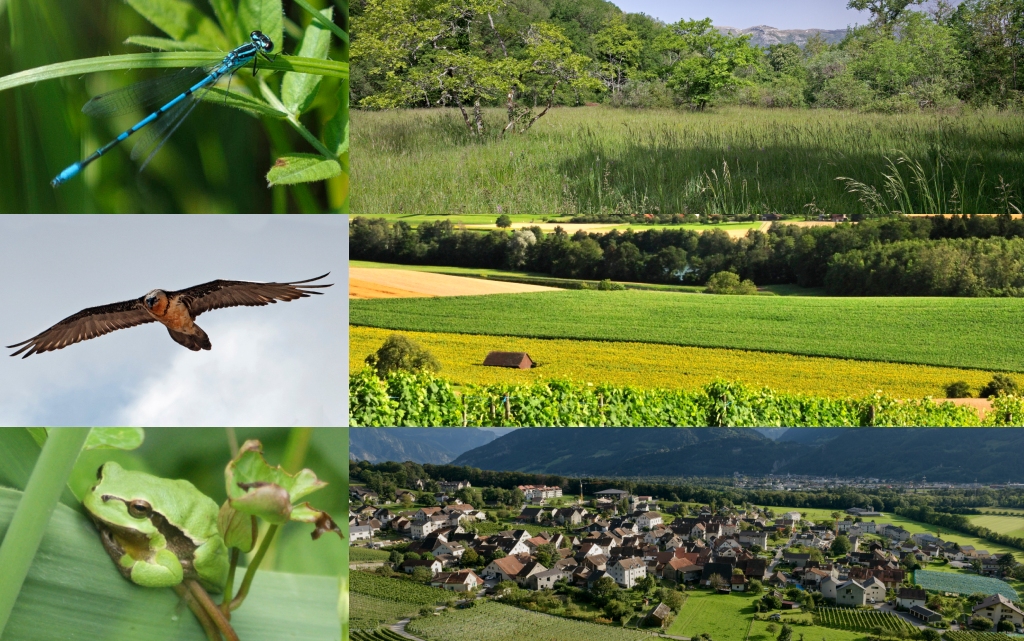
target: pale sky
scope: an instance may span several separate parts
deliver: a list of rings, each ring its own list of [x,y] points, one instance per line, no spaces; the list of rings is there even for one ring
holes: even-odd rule
[[[856,23],[865,24],[870,14],[846,9],[848,0],[788,0],[784,2],[757,0],[718,0],[714,2],[691,0],[611,0],[625,12],[644,13],[670,23],[683,19],[701,19],[710,17],[716,26],[731,26],[739,29],[760,25],[766,25],[781,29],[809,29],[814,28],[832,30],[845,28]]]
[[[210,336],[212,351],[193,352],[175,343],[162,325],[152,322],[27,358],[0,356],[0,425],[260,426],[343,426],[347,420],[347,217],[332,215],[300,216],[192,216],[0,215],[0,346],[18,343],[85,308],[137,298],[155,288],[182,289],[217,279],[288,282],[332,273],[321,282],[335,284],[321,295],[259,307],[238,307],[205,312],[195,321]]]

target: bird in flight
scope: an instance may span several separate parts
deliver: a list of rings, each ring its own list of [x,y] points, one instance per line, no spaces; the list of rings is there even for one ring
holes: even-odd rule
[[[225,280],[217,280],[178,291],[165,291],[157,288],[137,299],[85,309],[63,320],[32,338],[8,347],[13,348],[21,347],[10,356],[26,352],[22,358],[38,353],[57,350],[72,344],[104,335],[113,331],[156,321],[166,326],[172,339],[179,344],[193,351],[210,350],[212,346],[208,336],[194,321],[201,313],[217,309],[238,306],[263,306],[281,301],[285,302],[323,293],[311,289],[329,287],[333,284],[306,284],[326,277],[329,273],[319,277],[288,283],[267,283]]]

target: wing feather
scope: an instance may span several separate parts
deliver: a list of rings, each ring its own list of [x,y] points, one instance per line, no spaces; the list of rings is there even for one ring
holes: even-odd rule
[[[69,345],[101,336],[116,330],[123,329],[155,321],[145,309],[141,298],[112,304],[85,309],[63,320],[30,339],[7,347],[12,348],[21,347],[10,356],[16,356],[26,351],[22,358],[26,358],[33,354],[61,349]]]
[[[320,284],[312,285],[306,284],[326,277],[329,273],[307,280],[283,283],[265,283],[224,280],[213,281],[183,290],[166,293],[171,300],[177,297],[190,309],[193,319],[206,311],[237,306],[262,306],[280,301],[285,302],[323,293],[312,289],[329,287],[333,284]]]

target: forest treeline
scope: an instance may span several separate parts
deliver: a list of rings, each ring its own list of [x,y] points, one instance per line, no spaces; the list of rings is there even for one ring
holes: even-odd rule
[[[869,11],[869,22],[851,27],[843,41],[831,44],[816,35],[804,45],[778,44],[763,48],[752,45],[749,37],[721,33],[709,19],[665,23],[641,13],[625,13],[607,0],[356,0],[352,5],[352,104],[368,108],[425,107],[447,106],[459,108],[471,133],[483,133],[482,106],[502,106],[508,114],[504,131],[525,131],[553,105],[578,105],[592,100],[633,107],[687,106],[698,109],[720,102],[768,107],[826,107],[898,112],[959,104],[1023,106],[1024,0],[967,0],[955,6],[942,0],[927,10],[918,7],[922,0],[849,0],[849,7]]]
[[[351,259],[394,263],[519,270],[547,274],[560,278],[674,284],[705,284],[712,275],[728,270],[759,285],[794,284],[804,287],[824,287],[831,295],[968,296],[1024,296],[1024,220],[1001,216],[904,217],[866,220],[850,224],[804,227],[774,222],[767,232],[750,230],[745,237],[735,238],[710,224],[705,232],[688,229],[662,229],[567,233],[559,228],[549,234],[536,227],[514,230],[495,230],[488,233],[459,229],[446,219],[415,226],[380,218],[355,217],[350,226]]]

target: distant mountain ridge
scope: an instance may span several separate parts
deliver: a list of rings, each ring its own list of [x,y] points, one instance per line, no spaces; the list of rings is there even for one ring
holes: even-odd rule
[[[350,458],[373,462],[394,461],[399,462],[410,461],[418,463],[446,464],[468,450],[487,444],[499,436],[494,431],[473,428],[353,428],[350,431]]]
[[[789,429],[775,441],[751,428],[699,428],[681,429],[659,428],[531,428],[518,430],[464,453],[450,463],[490,470],[585,476],[641,477],[646,476],[675,476],[679,477],[784,474],[850,478],[875,478],[899,481],[916,481],[1001,483],[1024,481],[1024,469],[1019,464],[1019,453],[1024,451],[1024,430],[976,428],[966,429],[930,428],[825,428]]]
[[[751,35],[751,44],[760,47],[767,47],[774,44],[783,44],[794,43],[802,47],[806,44],[808,40],[816,34],[820,35],[826,43],[833,44],[841,41],[847,35],[847,29],[832,30],[814,29],[791,29],[785,30],[765,25],[760,25],[742,29],[726,26],[715,26],[720,33],[732,35]]]

